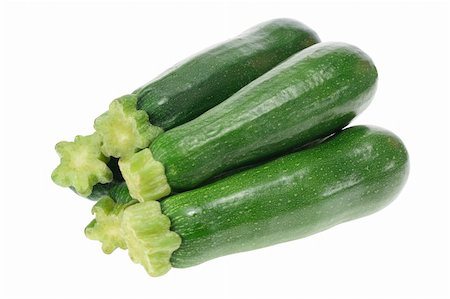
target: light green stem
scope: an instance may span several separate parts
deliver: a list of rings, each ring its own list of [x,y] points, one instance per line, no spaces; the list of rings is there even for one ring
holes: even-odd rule
[[[101,139],[99,135],[95,133],[87,136],[76,136],[74,142],[60,142],[54,147],[60,157],[60,163],[52,174],[52,178],[55,183],[64,187],[71,187],[80,195],[86,197],[92,193],[93,186],[99,183],[104,184],[111,182],[113,178],[113,174],[106,164],[109,159],[103,155],[100,149],[101,145]]]
[[[179,235],[170,230],[170,221],[168,217],[162,214],[159,201],[150,201],[148,202],[135,204],[127,208],[124,212],[122,222],[122,230],[128,249],[130,258],[136,263],[142,264],[147,272],[151,276],[160,276],[168,272],[171,269],[170,258],[173,252],[178,249],[181,243],[181,239]]]
[[[127,248],[122,231],[122,217],[125,209],[138,202],[134,200],[124,204],[116,203],[112,198],[105,196],[94,205],[92,212],[95,216],[95,218],[85,229],[85,235],[92,240],[99,240],[102,244],[102,249],[104,253],[109,254],[113,252],[117,248],[125,249]]]
[[[137,99],[136,95],[126,95],[113,101],[109,106],[109,110],[96,119],[94,125],[96,132],[103,138],[102,151],[105,156],[112,156],[117,158],[129,156],[139,150],[147,147],[164,130],[151,124],[147,112],[136,109]]]
[[[121,159],[119,161],[119,166],[127,185],[131,196],[141,202],[158,200],[170,194],[171,190],[166,177],[164,167],[159,161],[154,160],[151,151],[147,148],[127,158]]]

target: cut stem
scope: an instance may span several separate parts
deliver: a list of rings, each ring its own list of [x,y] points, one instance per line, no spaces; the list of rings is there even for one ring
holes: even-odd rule
[[[120,169],[128,187],[130,195],[141,202],[158,200],[170,194],[171,190],[166,178],[164,167],[160,162],[155,160],[149,148],[147,148],[127,158],[118,160]]]
[[[101,137],[96,133],[86,136],[76,136],[73,142],[60,142],[54,147],[60,157],[60,163],[52,174],[52,178],[55,183],[64,187],[71,187],[80,195],[86,197],[90,195],[94,185],[99,183],[104,184],[111,182],[113,178],[113,174],[107,165],[109,158],[105,157],[100,150],[101,144]]]
[[[109,110],[96,119],[94,125],[97,133],[101,136],[103,143],[101,149],[105,156],[112,156],[117,158],[129,156],[139,150],[147,147],[157,136],[164,131],[160,128],[149,123],[149,118],[146,112],[136,108],[137,100],[136,95],[126,95],[113,101],[109,106]]]
[[[102,249],[104,253],[109,254],[118,248],[125,249],[127,248],[122,231],[122,217],[125,209],[138,202],[134,200],[124,203],[116,203],[110,196],[105,196],[94,205],[92,212],[95,216],[95,218],[85,229],[85,235],[92,240],[99,240],[102,244]]]
[[[136,263],[142,264],[147,272],[151,276],[160,276],[168,272],[171,269],[170,258],[173,252],[178,249],[181,243],[181,239],[179,235],[170,230],[170,221],[168,217],[162,214],[159,202],[153,201],[148,202],[139,203],[129,207],[124,211],[122,225],[122,230],[128,249],[130,258]]]

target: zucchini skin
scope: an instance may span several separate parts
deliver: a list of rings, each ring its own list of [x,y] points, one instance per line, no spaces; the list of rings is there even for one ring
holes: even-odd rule
[[[376,212],[390,203],[401,189],[407,178],[409,170],[408,154],[401,140],[393,134],[380,128],[361,126],[356,126],[343,131],[318,146],[285,156],[263,165],[234,175],[207,186],[170,197],[161,202],[162,212],[171,219],[171,229],[182,237],[181,247],[172,254],[171,263],[174,267],[189,267],[223,255],[254,249],[307,236],[338,224]]]
[[[124,182],[124,178],[123,178],[118,165],[118,159],[113,157],[112,156],[107,164],[108,168],[112,170],[113,175],[113,179],[110,183],[104,184],[98,184],[94,185],[91,194],[87,198],[94,201],[98,201],[100,199],[105,196],[110,196],[111,190],[116,189],[118,184],[119,185]],[[121,196],[118,201],[120,201],[125,196]],[[76,193],[73,187],[69,188]]]
[[[289,149],[300,146],[329,135],[343,128],[360,112],[369,104],[376,89],[377,71],[371,59],[356,47],[342,43],[321,43],[310,47],[296,54],[240,90],[228,99],[192,121],[166,132],[158,137],[150,146],[154,158],[164,165],[168,182],[173,190],[178,191],[193,189],[208,179],[225,171],[278,155]]]
[[[107,184],[98,184],[94,186],[93,191],[89,197],[86,198],[96,201],[101,199],[106,196],[110,197],[112,199],[119,204],[124,204],[134,200],[130,195],[128,188],[124,181],[113,181]]]
[[[195,118],[224,100],[246,85],[295,53],[320,41],[316,33],[303,24],[291,19],[276,19],[261,24],[232,39],[204,51],[184,61],[172,68],[134,92],[138,97],[137,108],[147,112],[153,125],[158,126],[165,130],[178,126]]]

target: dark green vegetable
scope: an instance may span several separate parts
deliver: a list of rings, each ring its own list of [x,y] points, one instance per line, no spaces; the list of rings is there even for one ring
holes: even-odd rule
[[[290,19],[275,19],[258,25],[233,39],[208,49],[182,62],[134,92],[138,98],[137,108],[147,112],[153,124],[167,130],[190,121],[221,102],[252,81],[295,53],[320,41],[316,33],[301,23]]]
[[[304,237],[331,227],[340,223],[368,215],[377,211],[389,204],[400,191],[406,180],[409,169],[408,154],[401,140],[392,133],[376,127],[357,126],[345,130],[321,144],[312,148],[284,156],[268,163],[236,174],[207,186],[172,196],[158,203],[153,201],[136,204],[125,209],[123,214],[122,227],[131,258],[136,262],[142,263],[151,276],[161,275],[168,271],[171,265],[175,267],[189,267],[223,255],[250,250]]]
[[[151,144],[150,148],[137,153],[129,158],[119,160],[119,165],[133,197],[141,201],[146,201],[160,198],[169,194],[171,189],[179,191],[192,189],[214,176],[229,170],[264,159],[278,155],[291,148],[306,144],[312,141],[329,135],[343,128],[360,112],[368,105],[376,89],[377,71],[370,58],[356,47],[341,43],[320,43],[298,53],[251,83],[222,103],[192,121],[168,131],[161,135]]]
[[[125,182],[121,182],[114,186],[109,190],[108,195],[109,196],[114,199],[115,202],[121,204],[125,204],[133,200],[134,199],[130,196],[129,191]]]
[[[246,85],[295,53],[318,42],[319,38],[311,29],[296,21],[288,19],[276,19],[261,24],[247,31],[240,36],[208,49],[184,61],[162,74],[157,78],[135,91],[133,95],[128,95],[113,102],[108,112],[98,118],[95,123],[96,130],[103,138],[102,152],[107,156],[124,157],[148,146],[150,142],[163,131],[178,126],[195,118],[221,102]]]
[[[129,191],[124,181],[117,181],[113,180],[112,182],[105,184],[99,184],[95,185],[91,194],[86,198],[96,201],[100,200],[103,196],[108,196],[114,199],[115,202],[120,203],[125,203],[134,199],[129,195]]]
[[[139,89],[131,95],[126,95],[115,100],[110,104],[108,111],[97,118],[94,125],[96,133],[87,137],[80,136],[76,138],[89,140],[80,147],[80,142],[60,142],[56,149],[61,157],[61,163],[52,175],[54,182],[65,187],[70,187],[81,195],[96,200],[108,190],[112,181],[111,172],[105,165],[109,157],[124,157],[132,154],[138,150],[146,147],[163,131],[184,123],[196,117],[225,99],[253,80],[269,70],[293,54],[320,41],[314,31],[297,21],[286,19],[277,19],[263,23],[228,41],[204,51],[182,62]],[[92,154],[85,155],[88,151]]]

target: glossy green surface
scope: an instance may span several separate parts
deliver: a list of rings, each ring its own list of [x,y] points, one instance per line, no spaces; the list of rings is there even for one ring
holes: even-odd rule
[[[408,154],[400,139],[393,134],[380,128],[358,126],[344,130],[320,145],[295,153],[284,156],[266,164],[247,170],[204,187],[169,197],[161,202],[161,210],[171,219],[171,230],[182,237],[181,247],[171,256],[171,262],[174,267],[189,267],[219,256],[250,250],[304,237],[323,230],[343,222],[370,214],[384,207],[392,201],[404,185],[409,171]]]
[[[119,204],[124,204],[134,200],[133,199],[130,195],[128,188],[125,182],[120,182],[114,186],[109,190],[108,194],[115,202]]]
[[[157,78],[134,92],[138,97],[138,108],[147,112],[150,118],[151,123],[165,130],[175,127],[193,119],[219,103],[293,54],[320,41],[318,37],[311,29],[296,21],[287,19],[276,19],[261,24],[245,32],[241,35],[204,51],[184,61],[162,74]]]
[[[261,160],[328,135],[344,127],[361,111],[368,105],[376,89],[377,71],[370,58],[356,47],[341,43],[322,43],[310,47],[295,55],[243,88],[231,97],[192,121],[166,132],[158,137],[150,146],[154,158],[164,165],[169,185],[176,191],[192,189],[208,179],[225,171]]]
[[[105,184],[98,184],[94,185],[92,193],[86,198],[95,201],[97,201],[106,196],[110,197],[116,202],[121,204],[126,203],[134,199],[129,194],[128,187],[124,181],[119,181],[113,180],[112,182]],[[76,192],[72,187],[71,189]]]

